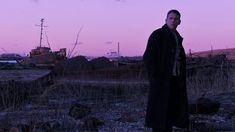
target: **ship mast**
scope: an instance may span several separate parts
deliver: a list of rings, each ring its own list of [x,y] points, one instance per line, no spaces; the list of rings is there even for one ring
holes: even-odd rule
[[[43,31],[43,27],[48,27],[43,25],[44,19],[43,17],[41,20],[41,24],[40,25],[36,25],[36,26],[40,26],[41,30],[40,35],[40,40],[39,47],[42,47],[42,39]]]
[[[43,25],[44,19],[41,19],[41,27],[40,40],[40,46],[41,48],[42,39],[43,27]]]

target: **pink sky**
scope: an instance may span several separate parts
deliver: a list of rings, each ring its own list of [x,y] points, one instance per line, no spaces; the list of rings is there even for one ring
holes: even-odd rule
[[[44,24],[48,26],[45,30],[47,34],[52,50],[57,50],[64,47],[71,50],[75,41],[78,30],[83,26],[82,30],[79,37],[79,42],[83,42],[74,51],[82,55],[102,56],[111,51],[116,51],[118,41],[120,44],[120,53],[124,56],[129,56],[142,55],[145,49],[148,38],[152,31],[160,27],[164,24],[167,11],[171,9],[178,9],[182,15],[182,22],[178,30],[184,38],[184,46],[187,53],[190,48],[194,51],[210,50],[212,45],[214,49],[229,48],[235,48],[235,38],[233,35],[235,32],[235,4],[234,0],[228,0],[224,1],[218,0],[194,0],[196,1],[184,0],[177,1],[169,0],[97,0],[2,0],[0,6],[1,25],[0,26],[0,54],[4,52],[3,48],[8,52],[16,52],[22,54],[28,54],[31,49],[39,45],[39,38],[40,28],[34,25],[40,24],[40,19],[45,18]],[[47,46],[45,35],[42,45]],[[105,44],[105,42],[113,42],[113,44]]]

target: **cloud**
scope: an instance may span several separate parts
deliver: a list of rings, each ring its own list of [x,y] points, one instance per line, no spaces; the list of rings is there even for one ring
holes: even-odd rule
[[[125,0],[114,0],[117,2],[125,2]]]
[[[29,0],[32,2],[38,3],[40,1],[38,0]]]

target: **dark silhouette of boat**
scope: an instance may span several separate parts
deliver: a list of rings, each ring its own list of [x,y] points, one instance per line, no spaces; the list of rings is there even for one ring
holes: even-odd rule
[[[42,43],[42,37],[43,25],[44,19],[41,19],[41,27],[40,42],[40,46],[36,47],[36,48],[31,50],[29,57],[27,57],[21,61],[20,60],[20,64],[25,65],[40,67],[53,67],[59,62],[63,60],[67,59],[66,54],[66,48],[62,48],[58,51],[52,51],[50,47],[48,47],[42,46],[41,41]]]

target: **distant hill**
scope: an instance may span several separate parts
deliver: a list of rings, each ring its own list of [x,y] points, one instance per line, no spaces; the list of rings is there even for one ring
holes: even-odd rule
[[[227,49],[219,49],[213,50],[203,51],[197,52],[193,52],[191,55],[194,57],[198,56],[199,57],[207,57],[211,55],[214,56],[214,55],[225,54],[229,60],[235,60],[235,48],[231,48]],[[189,56],[189,54],[186,55]]]

